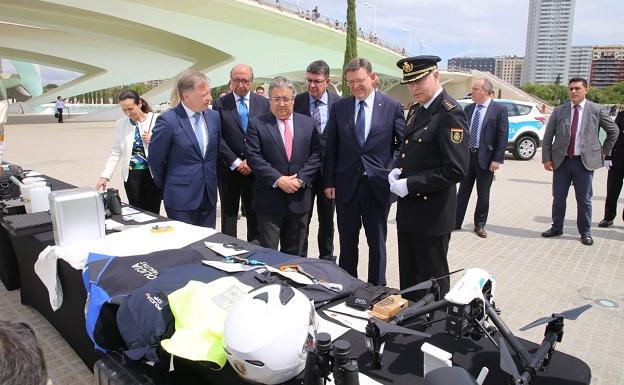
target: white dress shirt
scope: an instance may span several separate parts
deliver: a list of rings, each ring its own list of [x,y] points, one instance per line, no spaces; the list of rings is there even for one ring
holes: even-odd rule
[[[202,150],[202,157],[206,153],[206,149],[208,145],[207,126],[202,112],[200,112],[201,116],[201,119],[199,119],[199,123],[200,127],[196,128],[194,125],[194,120],[193,116],[196,112],[190,109],[181,102],[181,103],[187,114],[191,124],[192,130],[200,129],[201,134],[203,139],[204,146]]]

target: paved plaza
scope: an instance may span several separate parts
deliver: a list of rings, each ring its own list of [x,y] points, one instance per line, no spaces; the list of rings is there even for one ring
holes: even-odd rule
[[[515,161],[508,155],[506,162],[497,173],[491,192],[491,207],[487,227],[488,239],[481,239],[472,232],[472,216],[476,195],[474,191],[467,213],[463,229],[452,234],[449,255],[450,270],[472,267],[482,267],[497,277],[495,302],[502,311],[502,317],[519,336],[539,343],[543,334],[542,327],[526,332],[517,332],[518,328],[540,317],[605,298],[619,304],[615,309],[595,306],[575,321],[567,321],[563,341],[556,349],[576,356],[587,362],[592,369],[593,385],[619,385],[624,383],[624,290],[624,224],[621,216],[624,201],[621,197],[615,225],[607,229],[598,228],[597,223],[602,219],[606,188],[606,169],[595,171],[592,228],[595,245],[588,247],[581,244],[576,228],[576,207],[572,188],[568,200],[568,206],[563,237],[544,239],[539,234],[550,227],[551,187],[551,174],[543,170],[539,152],[533,160],[525,162]],[[5,159],[78,186],[95,186],[113,140],[113,122],[52,123],[26,124],[24,120],[10,118],[6,131],[7,145]],[[42,316],[35,311],[20,304],[19,291],[7,292],[0,283],[0,318],[28,322],[35,329],[44,350],[50,376],[56,385],[93,384],[91,372]],[[388,240],[388,285],[398,287],[398,268],[396,230],[393,207],[390,214]],[[360,277],[366,277],[367,253],[366,241],[362,230],[360,242]],[[316,240],[316,218],[312,219],[309,256],[318,255]],[[124,191],[118,171],[110,185]],[[242,220],[239,224],[239,237],[244,238],[244,228]],[[336,233],[335,245],[338,250],[338,238]]]

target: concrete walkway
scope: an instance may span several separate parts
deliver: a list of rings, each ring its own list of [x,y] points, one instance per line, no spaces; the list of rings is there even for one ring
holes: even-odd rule
[[[540,233],[550,227],[551,175],[542,169],[539,152],[535,159],[525,162],[508,159],[497,175],[491,191],[491,209],[487,227],[488,239],[481,239],[472,233],[472,213],[474,209],[474,194],[470,204],[464,229],[453,233],[450,246],[449,259],[451,270],[470,267],[482,267],[497,277],[496,303],[508,325],[522,337],[540,343],[544,329],[537,328],[527,332],[517,332],[518,328],[540,317],[605,298],[616,302],[620,306],[612,309],[595,306],[575,322],[566,322],[565,336],[557,349],[581,358],[591,366],[594,385],[619,385],[624,383],[624,366],[620,363],[624,358],[624,225],[620,213],[611,229],[601,229],[596,226],[602,217],[606,190],[606,169],[595,171],[594,180],[593,246],[587,247],[580,243],[575,224],[576,206],[572,192],[568,200],[568,209],[563,236],[552,239],[541,238]],[[113,122],[41,124],[12,124],[6,128],[7,147],[5,159],[79,186],[94,186],[103,166],[113,139]],[[18,292],[8,292],[0,285],[1,318],[31,323],[35,329],[44,349],[50,375],[56,385],[92,384],[91,374],[50,325],[37,312],[20,304]],[[397,246],[394,207],[391,211],[388,239],[388,282],[390,286],[398,286]],[[366,277],[367,253],[366,242],[362,231],[360,243],[362,259],[359,276]],[[312,222],[309,256],[318,255],[316,243],[316,218]],[[123,185],[117,172],[111,184],[123,191]],[[244,238],[244,221],[239,224],[239,237]],[[620,199],[619,213],[624,205],[624,199]]]

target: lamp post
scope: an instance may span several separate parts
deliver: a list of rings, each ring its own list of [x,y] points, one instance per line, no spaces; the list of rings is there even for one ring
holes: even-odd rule
[[[369,8],[372,8],[373,10],[374,24],[373,31],[376,36],[377,34],[377,0],[373,0],[372,2],[364,2],[363,5]]]

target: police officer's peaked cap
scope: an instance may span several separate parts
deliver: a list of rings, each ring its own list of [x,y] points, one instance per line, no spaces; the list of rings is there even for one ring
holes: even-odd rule
[[[427,55],[404,58],[398,61],[397,65],[403,72],[403,78],[400,83],[405,84],[422,78],[432,71],[437,69],[437,62],[441,61],[441,58],[437,56]]]

